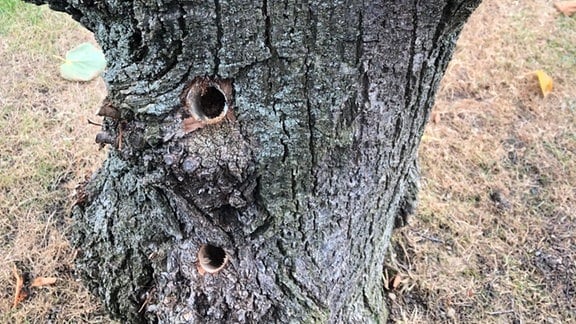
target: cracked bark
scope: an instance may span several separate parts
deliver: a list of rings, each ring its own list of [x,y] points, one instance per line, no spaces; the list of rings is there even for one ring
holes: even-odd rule
[[[78,268],[89,287],[102,298],[112,315],[126,322],[201,323],[244,322],[314,322],[357,323],[384,322],[386,314],[382,279],[383,261],[394,224],[401,225],[414,206],[417,190],[416,151],[441,77],[454,48],[461,27],[480,0],[382,1],[269,1],[253,2],[216,0],[212,2],[156,0],[126,1],[32,0],[70,14],[94,33],[109,62],[105,77],[109,92],[105,107],[118,119],[106,117],[102,131],[116,140],[109,157],[85,188],[86,196],[74,209],[73,241],[79,250]],[[185,134],[182,124],[188,116],[181,94],[194,78],[206,75],[232,79],[235,93],[231,101],[233,117]],[[197,253],[203,243],[223,248],[230,260],[217,274],[202,274],[197,267]]]

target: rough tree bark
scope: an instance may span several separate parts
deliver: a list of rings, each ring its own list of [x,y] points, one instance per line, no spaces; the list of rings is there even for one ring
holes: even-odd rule
[[[73,239],[79,251],[78,268],[93,291],[100,296],[111,313],[122,321],[171,323],[294,322],[370,323],[384,321],[386,315],[382,277],[384,257],[395,222],[401,224],[415,203],[417,188],[416,153],[437,87],[453,51],[461,26],[481,0],[321,1],[280,1],[62,0],[30,0],[68,13],[94,33],[109,62],[105,77],[109,93],[99,113],[106,118],[98,142],[112,144],[108,160],[88,183],[74,210],[75,225]]]

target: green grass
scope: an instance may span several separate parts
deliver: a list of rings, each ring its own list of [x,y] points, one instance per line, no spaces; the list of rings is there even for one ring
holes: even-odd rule
[[[15,14],[20,8],[24,7],[24,5],[22,1],[18,0],[1,0],[0,3],[0,15],[2,16]]]
[[[62,51],[56,44],[62,36],[64,32],[78,33],[79,25],[73,21],[65,14],[52,11],[46,6],[38,6],[14,0],[0,0],[0,38],[5,44],[5,50],[7,55],[19,56],[25,53],[41,56],[47,61],[59,62],[54,56],[63,56],[65,51]],[[40,70],[43,66],[35,67]]]
[[[42,9],[37,6],[27,4],[20,0],[0,0],[0,35],[6,35],[19,26],[25,25],[26,26],[33,26],[42,23]]]

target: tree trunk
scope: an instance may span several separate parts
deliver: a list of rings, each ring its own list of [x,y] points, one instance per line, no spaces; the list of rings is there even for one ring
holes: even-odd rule
[[[394,223],[401,224],[413,208],[417,191],[416,152],[439,82],[452,53],[462,25],[481,0],[363,1],[195,1],[148,0],[126,1],[31,0],[68,13],[94,33],[109,62],[105,77],[109,93],[100,111],[106,122],[96,141],[111,144],[110,157],[84,188],[74,211],[73,241],[78,249],[78,270],[114,316],[127,322],[197,323],[283,323],[294,322],[369,323],[386,321],[382,267]]]

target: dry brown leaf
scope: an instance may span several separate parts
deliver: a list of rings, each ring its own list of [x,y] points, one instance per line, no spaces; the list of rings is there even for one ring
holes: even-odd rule
[[[576,13],[576,1],[562,1],[554,3],[555,8],[567,16],[571,16],[572,14]]]
[[[392,289],[397,289],[400,285],[402,281],[402,277],[398,274],[397,273],[394,279],[393,278]]]
[[[536,70],[535,73],[538,79],[541,90],[544,97],[547,97],[551,92],[553,88],[553,81],[551,77],[545,72],[541,70]]]
[[[431,118],[433,123],[439,123],[441,121],[441,117],[439,113],[435,112],[432,112],[432,114]]]
[[[19,272],[15,265],[14,264],[13,271],[14,275],[16,279],[16,284],[14,298],[13,305],[13,309],[28,296],[28,293],[23,289],[24,287],[24,281],[23,277]]]
[[[38,277],[34,279],[31,284],[30,287],[39,287],[43,286],[50,285],[54,284],[57,280],[57,278],[53,277]]]

